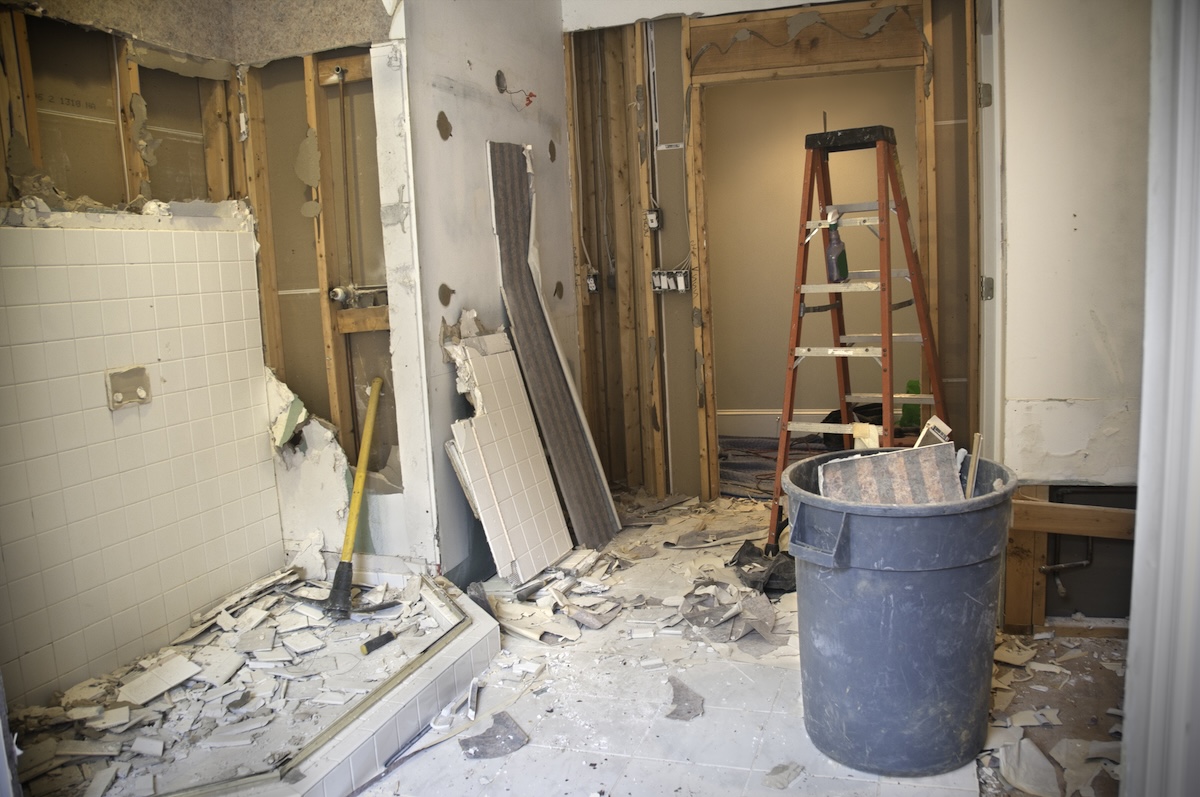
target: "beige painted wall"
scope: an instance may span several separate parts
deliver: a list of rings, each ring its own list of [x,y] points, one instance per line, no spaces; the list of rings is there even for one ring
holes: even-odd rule
[[[1003,410],[1003,461],[1029,481],[1128,484],[1136,481],[1141,386],[1148,118],[1149,3],[1118,0],[1038,3],[1021,0],[1002,5],[1004,150],[1003,190],[1005,195]]]
[[[915,200],[909,211],[917,215],[914,78],[911,70],[865,75],[796,79],[708,88],[704,98],[704,150],[709,229],[708,239],[714,322],[718,433],[777,435],[789,328],[805,152],[804,135],[822,130],[822,112],[827,113],[829,130],[886,123],[896,131],[905,191]],[[833,198],[839,202],[871,201],[876,197],[874,154],[870,151],[838,153],[830,158]],[[798,370],[799,390],[795,406],[826,412],[838,403],[834,366],[825,359],[804,361]],[[851,269],[878,268],[878,241],[865,227],[843,230]],[[847,332],[879,332],[878,294],[847,297]],[[919,354],[914,345],[897,346],[896,389],[920,375]],[[879,367],[872,361],[852,363],[852,385],[861,392],[880,391]],[[827,345],[831,337],[828,313],[806,317],[802,345]],[[823,282],[823,250],[818,241],[810,249],[809,282]],[[915,316],[910,308],[895,313],[895,331],[916,331]],[[898,235],[893,235],[892,268],[903,268],[904,258]],[[897,300],[911,296],[906,283],[895,282]]]

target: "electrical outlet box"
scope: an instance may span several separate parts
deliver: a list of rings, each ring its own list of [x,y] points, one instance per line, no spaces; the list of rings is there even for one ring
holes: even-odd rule
[[[662,226],[662,211],[659,209],[646,210],[646,221],[648,229],[655,231],[660,230]]]

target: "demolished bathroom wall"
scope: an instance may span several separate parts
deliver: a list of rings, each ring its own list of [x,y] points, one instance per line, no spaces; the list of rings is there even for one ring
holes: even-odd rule
[[[223,594],[283,565],[279,510],[268,432],[253,240],[248,213],[235,203],[162,205],[154,215],[49,212],[32,205],[4,210],[0,232],[0,260],[6,336],[0,340],[0,531],[9,602],[0,618],[0,665],[9,699],[39,702],[55,690],[108,671],[162,645],[189,625],[191,613]],[[105,371],[143,365],[149,376],[148,402],[110,410]]]
[[[456,582],[490,574],[493,562],[484,535],[461,490],[433,489],[457,480],[443,447],[454,421],[469,416],[469,405],[456,393],[454,366],[443,359],[439,332],[443,319],[456,319],[467,306],[489,319],[503,319],[497,252],[488,199],[487,140],[531,143],[539,198],[538,244],[542,255],[542,290],[547,299],[550,318],[574,368],[578,355],[571,242],[566,103],[562,56],[562,21],[557,4],[527,0],[505,3],[501,14],[492,3],[476,0],[460,3],[404,2],[397,13],[390,43],[372,48],[385,249],[388,271],[392,353],[406,495],[411,499],[405,519],[432,528],[443,571]],[[405,32],[455,30],[454,41],[429,36],[410,48]]]

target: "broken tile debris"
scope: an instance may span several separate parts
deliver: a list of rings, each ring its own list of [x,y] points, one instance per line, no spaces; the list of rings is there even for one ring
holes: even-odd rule
[[[164,794],[235,778],[266,773],[297,755],[339,716],[370,699],[370,693],[429,647],[457,621],[440,608],[446,604],[429,581],[413,577],[400,592],[404,618],[332,621],[286,592],[287,588],[327,591],[329,585],[309,581],[298,588],[298,575],[287,567],[222,600],[210,610],[194,616],[194,626],[168,646],[104,676],[86,680],[58,695],[57,705],[15,708],[9,718],[22,746],[18,775],[31,795],[106,797]],[[396,639],[387,657],[365,657],[357,649],[370,630],[395,632]]]

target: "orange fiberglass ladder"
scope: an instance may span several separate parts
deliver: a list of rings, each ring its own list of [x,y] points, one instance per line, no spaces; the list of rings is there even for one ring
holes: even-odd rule
[[[778,539],[787,522],[781,503],[783,470],[787,467],[792,432],[841,434],[848,448],[856,426],[851,407],[857,403],[879,401],[882,405],[882,423],[876,427],[880,447],[894,446],[895,402],[933,405],[935,414],[945,417],[941,374],[921,269],[913,243],[906,195],[900,180],[894,130],[883,125],[810,134],[806,138],[805,176],[796,263],[793,305],[777,459],[765,554],[772,556],[779,552]],[[829,216],[843,226],[870,226],[879,238],[879,271],[851,271],[834,281],[808,285],[806,278],[810,242],[819,230],[827,253],[831,240]],[[795,367],[806,357],[832,358],[836,366],[841,424],[792,421],[796,388]],[[878,197],[876,202],[834,205],[829,174],[830,153],[872,149],[876,150]],[[897,343],[919,343],[932,393],[893,393],[893,345]],[[847,335],[842,297],[849,292],[878,292],[880,297],[880,334]],[[880,394],[851,392],[849,362],[852,357],[875,359],[882,368],[882,386]],[[829,311],[832,323],[834,347],[801,347],[801,328],[805,314]],[[908,270],[891,271],[891,213],[878,211],[881,207],[895,212]],[[920,333],[893,335],[892,312],[908,306],[915,306]],[[913,298],[893,304],[892,278],[897,277],[910,280]],[[829,298],[826,305],[815,306],[805,303],[805,296],[824,293]],[[816,220],[811,217],[814,186],[820,211]],[[872,216],[855,216],[842,221],[842,214],[876,213]]]

